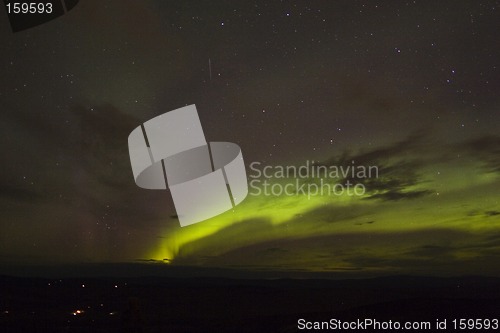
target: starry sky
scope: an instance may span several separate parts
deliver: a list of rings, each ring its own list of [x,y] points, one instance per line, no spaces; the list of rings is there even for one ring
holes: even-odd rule
[[[203,2],[185,1],[81,0],[78,6],[60,18],[28,30],[12,34],[6,14],[0,16],[0,101],[0,150],[3,161],[0,174],[0,260],[1,264],[157,263],[198,268],[222,267],[252,271],[280,271],[284,277],[293,272],[350,272],[354,274],[500,274],[500,182],[500,42],[499,1],[405,1]],[[256,161],[264,165],[302,165],[311,160],[325,166],[357,164],[378,166],[379,178],[364,181],[367,191],[363,196],[277,196],[251,195],[233,210],[196,225],[180,228],[169,191],[142,190],[134,184],[127,147],[128,134],[138,125],[162,113],[195,103],[208,141],[232,141],[241,147],[249,176],[253,174],[248,165]]]

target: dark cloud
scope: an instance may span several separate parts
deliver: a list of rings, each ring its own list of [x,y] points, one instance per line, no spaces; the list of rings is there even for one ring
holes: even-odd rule
[[[500,215],[500,211],[493,210],[491,211],[486,211],[485,214],[488,218],[489,217]]]
[[[435,150],[429,151],[429,139],[427,134],[423,131],[419,131],[409,136],[404,140],[382,147],[358,153],[345,151],[341,156],[333,158],[319,165],[334,166],[341,166],[345,168],[352,166],[362,166],[367,168],[371,166],[377,167],[377,176],[367,177],[355,175],[350,175],[340,182],[345,182],[349,181],[352,184],[364,184],[367,195],[367,199],[378,199],[386,201],[397,201],[403,199],[413,199],[422,197],[433,192],[429,189],[410,190],[411,187],[422,184],[425,180],[422,176],[422,167],[435,162],[435,156],[429,153]]]
[[[470,157],[480,160],[483,164],[484,168],[489,172],[493,172],[500,173],[500,136],[491,135],[487,135],[464,142],[455,146],[455,148],[458,152]]]
[[[434,192],[429,190],[411,191],[404,192],[396,190],[388,190],[381,193],[377,193],[370,196],[366,199],[379,199],[385,201],[396,201],[404,199],[414,199],[422,197],[429,195]]]
[[[482,210],[472,210],[474,211],[469,211],[466,215],[466,216],[473,217],[479,217],[477,216],[486,217],[492,217],[500,215],[500,211],[496,210],[480,211]]]
[[[97,257],[107,261],[113,258],[132,258],[147,251],[150,242],[161,229],[177,222],[161,218],[175,211],[168,192],[139,190],[134,182],[128,154],[127,138],[131,130],[140,124],[139,120],[110,105],[87,107],[77,105],[60,110],[54,118],[50,112],[30,114],[29,110],[21,109],[7,114],[2,123],[6,135],[13,138],[22,144],[22,149],[15,149],[16,145],[2,144],[0,149],[8,163],[4,164],[0,178],[0,205],[5,213],[0,228],[8,228],[12,239],[18,239],[18,249],[14,255],[23,254],[35,243],[39,254],[53,260],[86,260]],[[23,260],[35,260],[29,256],[25,256]],[[61,252],[59,248],[67,248],[67,253]],[[116,251],[117,244],[121,244],[120,250]],[[17,221],[10,226],[8,221]]]
[[[372,220],[373,221],[361,222],[353,223],[356,225],[360,225],[373,224],[376,222]]]
[[[109,105],[103,105],[90,108],[75,106],[66,110],[62,121],[54,122],[51,117],[36,113],[32,115],[22,112],[9,114],[8,122],[15,124],[24,135],[25,147],[22,151],[8,150],[3,152],[13,163],[9,170],[0,175],[2,182],[10,186],[2,186],[2,196],[17,197],[25,202],[35,204],[37,199],[51,200],[81,207],[85,206],[87,210],[97,215],[109,213],[109,207],[122,207],[116,213],[123,216],[142,210],[142,207],[135,205],[123,205],[123,202],[143,202],[143,196],[151,194],[138,191],[134,183],[128,155],[127,137],[131,130],[140,124],[139,120]],[[19,172],[26,168],[25,175]],[[43,148],[43,154],[39,153]]]
[[[18,201],[25,202],[35,202],[43,198],[43,194],[32,189],[28,188],[22,188],[13,186],[10,184],[2,184],[1,187],[0,195],[2,198],[0,201],[1,203],[5,203],[4,200],[14,201],[14,202]]]
[[[332,205],[328,205],[316,208],[315,208],[305,212],[295,217],[288,222],[289,224],[312,223],[321,222],[332,223],[336,223],[354,220],[368,215],[373,212],[373,209],[360,205],[351,205],[347,207]]]
[[[331,158],[323,163],[325,165],[341,165],[345,166],[350,165],[354,161],[356,165],[376,165],[381,162],[406,155],[413,152],[422,150],[422,145],[428,137],[427,133],[424,131],[417,131],[410,135],[405,139],[382,147],[360,152],[350,151],[344,151],[340,156]]]
[[[431,258],[441,257],[445,256],[447,257],[451,255],[452,255],[455,250],[455,248],[445,246],[435,245],[423,245],[423,246],[416,248],[413,249],[407,252],[408,255],[413,256]]]
[[[354,184],[363,184],[367,191],[367,199],[377,199],[385,201],[396,201],[404,199],[414,199],[423,197],[437,192],[431,188],[425,188],[426,180],[424,176],[424,168],[446,162],[451,156],[455,157],[460,156],[464,158],[468,157],[472,160],[476,160],[483,164],[485,169],[489,172],[500,172],[500,136],[485,136],[455,144],[434,142],[427,131],[418,131],[401,141],[388,145],[363,152],[345,151],[339,156],[334,157],[318,165],[348,167],[352,165],[363,166],[376,166],[378,171],[378,177],[372,177],[364,178],[350,175],[340,182],[350,182]],[[416,190],[414,186],[420,186]]]

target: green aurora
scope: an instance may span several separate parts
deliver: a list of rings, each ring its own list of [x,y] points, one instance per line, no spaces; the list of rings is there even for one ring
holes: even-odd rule
[[[484,266],[484,261],[496,260],[500,254],[499,233],[500,221],[500,177],[490,164],[497,161],[481,160],[485,156],[495,156],[471,150],[466,144],[449,147],[414,142],[408,149],[387,153],[391,147],[363,153],[348,158],[363,160],[372,156],[372,165],[382,162],[377,155],[384,155],[378,179],[366,179],[366,192],[363,196],[329,194],[307,196],[302,194],[278,196],[250,193],[246,200],[233,210],[203,222],[183,228],[169,228],[164,231],[164,238],[148,256],[156,260],[169,259],[172,264],[263,269],[322,271],[337,271],[354,270],[362,272],[397,273],[421,273],[425,272],[474,273],[480,265],[484,273],[497,274],[499,269],[494,266]],[[294,178],[277,178],[269,180],[272,184],[294,183]]]

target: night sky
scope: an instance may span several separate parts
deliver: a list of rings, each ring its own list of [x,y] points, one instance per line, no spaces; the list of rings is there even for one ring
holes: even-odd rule
[[[500,41],[499,1],[359,1],[253,2],[128,1],[81,0],[78,6],[60,18],[28,30],[12,34],[6,14],[0,14],[0,93],[1,107],[0,126],[2,162],[0,176],[0,264],[156,263],[203,268],[233,268],[253,271],[279,271],[284,277],[296,271],[443,275],[472,274],[500,275]],[[250,196],[232,211],[192,226],[180,228],[169,191],[144,190],[134,185],[126,138],[135,127],[159,114],[196,103],[207,141],[232,141],[241,147],[249,177],[253,174],[249,166],[257,160],[262,165],[302,165],[311,160],[323,165],[377,165],[380,178],[367,181],[365,196]]]

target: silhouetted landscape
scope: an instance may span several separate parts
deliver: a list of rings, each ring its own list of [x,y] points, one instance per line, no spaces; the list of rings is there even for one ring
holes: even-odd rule
[[[289,332],[298,331],[297,320],[303,318],[309,321],[327,321],[333,318],[345,321],[369,318],[404,322],[412,320],[435,323],[436,319],[481,318],[498,318],[500,311],[500,278],[473,277],[437,278],[400,276],[360,279],[329,280],[325,279],[262,279],[145,277],[127,278],[34,278],[2,276],[0,280],[1,307],[0,326],[2,332],[264,332]]]

